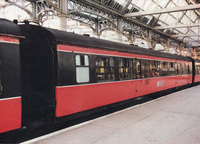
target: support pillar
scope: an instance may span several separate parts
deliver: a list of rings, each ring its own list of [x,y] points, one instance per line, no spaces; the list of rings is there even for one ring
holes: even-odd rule
[[[37,17],[37,9],[36,2],[32,2],[32,12],[34,16],[34,19],[38,18]]]
[[[152,31],[147,31],[147,37],[146,42],[147,40],[147,45],[148,49],[152,49],[152,45],[151,40]]]
[[[129,36],[128,40],[129,44],[133,44],[133,41],[134,37],[132,32],[129,32]]]
[[[118,42],[122,43],[122,34],[123,30],[122,26],[123,20],[122,19],[118,19],[117,22],[117,38]]]
[[[169,51],[170,39],[168,37],[167,40],[165,47],[166,53],[169,53]]]
[[[100,29],[99,26],[98,17],[95,21],[95,35],[96,35],[98,39],[100,39],[100,35],[99,30]]]
[[[60,29],[64,31],[68,30],[67,29],[67,19],[66,15],[68,12],[68,0],[59,0],[59,5],[61,10],[61,14],[59,15],[60,21]]]
[[[64,31],[68,30],[67,29],[67,19],[65,15],[61,14],[60,16],[59,14],[60,24],[60,29]]]

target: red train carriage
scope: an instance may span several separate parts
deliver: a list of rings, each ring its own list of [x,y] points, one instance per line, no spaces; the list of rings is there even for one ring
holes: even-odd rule
[[[141,54],[137,54],[133,52],[114,51],[91,48],[82,48],[79,46],[73,46],[61,44],[58,44],[57,48],[58,52],[58,57],[63,61],[58,61],[58,65],[66,61],[70,56],[75,64],[73,75],[74,79],[74,83],[70,84],[61,84],[56,87],[56,101],[57,99],[56,116],[58,117],[102,106],[121,101],[164,90],[192,83],[192,64],[190,59],[176,56],[173,59],[167,58],[168,54],[163,58],[157,56],[143,55],[141,49]],[[68,66],[61,66],[59,70],[62,82],[64,83],[64,78],[66,76],[61,74],[67,73],[68,70],[63,68]],[[93,79],[93,84],[89,81]]]
[[[194,83],[199,83],[200,81],[200,60],[194,60],[194,65],[193,63],[194,67]]]
[[[111,106],[119,103],[130,102],[132,99],[153,93],[159,92],[190,84],[194,82],[198,82],[199,68],[200,64],[198,60],[193,60],[190,58],[164,53],[122,44],[79,35],[46,28],[36,25],[31,25],[27,23],[19,26],[5,20],[0,20],[0,59],[1,63],[0,68],[1,75],[0,80],[0,86],[2,86],[0,98],[0,125],[0,133],[20,128],[32,130],[44,126],[55,125],[60,122],[86,115],[98,111],[102,108],[107,110]],[[20,30],[22,34],[25,38],[21,37]],[[21,70],[21,78],[20,75],[20,68]]]
[[[58,60],[58,83],[56,87],[56,99],[57,103],[56,108],[56,117],[60,117],[71,114],[118,102],[123,101],[144,95],[193,83],[192,82],[192,64],[190,59],[184,57],[143,49],[131,46],[92,38],[84,37],[73,34],[52,30],[49,31],[54,35],[56,45]]]
[[[18,129],[21,127],[21,119],[22,115],[21,110],[21,93],[20,70],[19,49],[19,39],[22,38],[21,35],[20,30],[17,25],[9,21],[2,19],[0,19],[0,133],[2,133],[13,130]]]
[[[42,125],[49,120],[54,117],[58,118],[86,111],[119,102],[128,100],[152,93],[185,85],[192,83],[192,63],[190,58],[143,49],[132,46],[78,35],[51,29],[46,29],[39,26],[38,26],[28,24],[20,26],[22,33],[26,38],[21,41],[22,68],[24,72],[22,75],[22,94],[27,97],[23,100],[26,106],[25,115],[25,119],[33,124],[32,120],[37,121],[37,125]]]
[[[192,61],[188,58],[139,48],[132,46],[82,36],[71,33],[62,32],[57,30],[47,29],[38,26],[28,25],[19,26],[26,37],[26,44],[28,39],[28,45],[21,46],[24,50],[29,51],[29,55],[24,61],[32,65],[29,69],[25,67],[21,69],[25,69],[30,70],[25,73],[30,73],[29,80],[24,82],[28,88],[31,82],[32,84],[26,93],[33,104],[28,105],[39,105],[32,110],[36,115],[33,115],[31,119],[39,117],[35,116],[43,110],[41,115],[40,113],[40,120],[42,119],[46,120],[50,116],[61,117],[80,112],[111,104],[127,100],[144,95],[157,92],[192,83]],[[52,109],[56,102],[55,112]],[[26,53],[21,56],[25,58]],[[31,56],[35,60],[30,60]]]

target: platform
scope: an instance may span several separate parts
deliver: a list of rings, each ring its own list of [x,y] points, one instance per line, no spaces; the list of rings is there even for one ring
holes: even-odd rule
[[[109,115],[74,126],[31,140],[23,143],[24,144],[32,144],[30,143],[39,144],[199,144],[200,142],[200,86],[196,86],[191,88],[190,88],[173,93],[152,101],[138,105],[132,107]]]

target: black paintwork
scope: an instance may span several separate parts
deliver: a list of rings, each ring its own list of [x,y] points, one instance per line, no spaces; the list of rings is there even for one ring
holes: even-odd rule
[[[54,56],[54,52],[53,48],[50,44],[45,31],[42,27],[27,24],[20,27],[22,34],[27,38],[20,41],[21,44],[20,49],[21,58],[22,80],[22,96],[23,124],[27,127],[35,128],[44,125],[44,123],[48,123],[54,117],[55,113],[55,88],[54,69],[56,64]]]
[[[140,48],[135,46],[118,43],[100,39],[93,38],[76,34],[62,31],[51,29],[46,29],[49,31],[53,34],[56,42],[57,43],[72,45],[75,45],[87,48],[96,48],[109,50],[114,51],[126,52],[144,55],[146,55],[164,58],[174,59],[179,60],[190,61],[190,59],[189,58],[171,54],[157,51],[153,51],[148,49]]]
[[[58,64],[59,62],[58,67],[58,85],[61,86],[71,85],[76,84],[76,77],[75,64],[74,53],[62,52],[58,52]]]
[[[21,37],[21,33],[19,27],[14,23],[8,20],[4,19],[1,19],[0,17],[0,34],[9,35],[11,35],[17,37]]]

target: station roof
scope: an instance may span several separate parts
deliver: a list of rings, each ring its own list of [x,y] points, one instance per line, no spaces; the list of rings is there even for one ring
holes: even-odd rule
[[[135,15],[134,16],[130,18],[135,18],[143,16],[143,18],[146,18],[146,23],[151,26],[155,29],[160,30],[164,32],[185,42],[193,42],[193,46],[194,46],[198,45],[197,41],[199,40],[199,25],[200,27],[199,20],[199,13],[200,15],[198,8],[200,7],[199,2],[200,1],[186,0],[167,0],[163,1],[159,0],[131,0],[131,1],[128,7],[129,11],[131,11],[131,9],[136,8],[136,12],[130,12]],[[157,21],[152,25],[151,21],[152,19],[156,19]],[[125,6],[127,1],[123,0],[123,6]],[[118,1],[120,0],[115,0]]]

